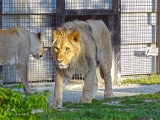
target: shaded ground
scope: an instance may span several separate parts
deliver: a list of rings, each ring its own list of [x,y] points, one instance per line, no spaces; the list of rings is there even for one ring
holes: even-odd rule
[[[160,85],[137,85],[129,84],[131,85],[114,86],[113,87],[114,96],[116,97],[129,96],[141,94],[154,93],[158,91],[160,91]],[[80,98],[81,98],[83,85],[83,81],[77,81],[73,80],[75,81],[71,81],[65,88],[63,95],[63,102],[68,102],[66,101],[75,102],[79,102]],[[49,102],[50,102],[54,99],[53,95],[54,87],[54,83],[50,84],[49,86],[45,87],[36,87],[35,89],[39,90],[37,91],[46,90],[50,90],[52,93],[50,97],[49,98]],[[99,85],[96,96],[96,99],[103,99],[104,89],[104,85],[103,83],[99,83]]]

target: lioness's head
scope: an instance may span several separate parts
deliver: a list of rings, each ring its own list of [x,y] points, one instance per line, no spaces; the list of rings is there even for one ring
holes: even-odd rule
[[[74,64],[74,63],[78,58],[80,50],[80,35],[78,31],[72,30],[64,30],[58,31],[60,30],[54,30],[53,32],[53,36],[54,40],[52,44],[51,51],[52,54],[54,58],[59,69],[65,69]]]
[[[34,58],[38,59],[43,57],[44,55],[44,45],[43,38],[44,34],[41,32],[40,32],[36,34],[36,38],[37,40],[33,43],[31,44],[33,44],[31,50],[32,48],[31,52],[32,50],[32,54]]]

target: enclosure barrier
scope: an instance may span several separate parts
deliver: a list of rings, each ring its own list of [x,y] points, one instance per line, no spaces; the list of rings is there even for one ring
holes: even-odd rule
[[[0,3],[0,12],[1,20],[0,24],[2,29],[6,29],[10,28],[14,26],[20,26],[24,28],[33,32],[39,32],[41,31],[45,33],[44,40],[44,46],[48,49],[44,57],[44,60],[39,61],[30,56],[29,64],[28,73],[29,82],[35,83],[44,82],[53,82],[55,77],[55,71],[54,73],[55,64],[50,52],[50,49],[52,41],[52,30],[61,25],[66,21],[70,21],[76,19],[82,20],[93,19],[102,19],[106,24],[111,32],[111,36],[113,45],[114,56],[115,65],[114,63],[114,67],[115,78],[121,77],[120,76],[120,20],[120,0],[108,0],[100,2],[96,1],[82,1],[74,0],[76,1],[66,0],[36,0],[38,1],[31,0],[27,0],[23,1],[19,0],[2,0]],[[19,77],[16,71],[15,66],[2,66],[1,73],[4,80],[4,84],[10,84],[14,83],[21,82]],[[84,78],[80,75],[75,75],[72,79],[81,79]]]
[[[149,75],[153,73],[160,74],[160,57],[159,52],[156,58],[156,54],[146,55],[146,51],[151,50],[156,47],[159,48],[160,29],[159,24],[159,7],[156,5],[159,4],[158,0],[106,0],[100,1],[92,0],[88,1],[70,0],[25,0],[26,1],[18,0],[0,0],[0,28],[5,29],[15,26],[20,26],[24,28],[33,32],[38,32],[43,31],[45,35],[44,38],[44,46],[48,49],[44,57],[44,60],[39,61],[30,56],[28,74],[29,82],[37,83],[42,82],[54,82],[55,74],[55,64],[50,52],[50,49],[52,41],[52,30],[61,25],[65,22],[70,21],[77,19],[81,20],[94,19],[98,20],[99,19],[103,20],[109,29],[112,41],[113,51],[113,83],[117,83],[120,82],[122,77],[126,76]],[[18,76],[14,66],[1,66],[0,73],[4,80],[4,84],[8,84],[20,82],[19,76]],[[75,75],[73,79],[81,79],[84,77],[79,75]]]

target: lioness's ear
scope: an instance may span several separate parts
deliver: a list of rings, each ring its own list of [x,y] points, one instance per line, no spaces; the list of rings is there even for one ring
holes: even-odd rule
[[[70,35],[70,40],[74,40],[75,42],[79,42],[80,40],[80,35],[78,31],[73,31]]]
[[[45,34],[41,32],[40,31],[37,35],[39,39],[42,39],[44,35]]]

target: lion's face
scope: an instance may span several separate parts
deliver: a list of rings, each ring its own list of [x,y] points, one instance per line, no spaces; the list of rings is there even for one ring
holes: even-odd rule
[[[80,50],[80,36],[78,32],[76,31],[69,31],[64,33],[60,33],[58,30],[54,30],[53,33],[54,41],[52,45],[51,51],[53,56],[56,61],[56,63],[59,69],[65,69],[69,67],[69,66],[75,62],[78,57]]]
[[[34,54],[32,54],[34,58],[39,59],[43,57],[44,55],[44,43],[42,39],[43,39],[43,33],[39,32],[37,35],[37,37],[36,37],[38,42],[37,43],[34,47],[35,50],[33,51],[35,51]]]

